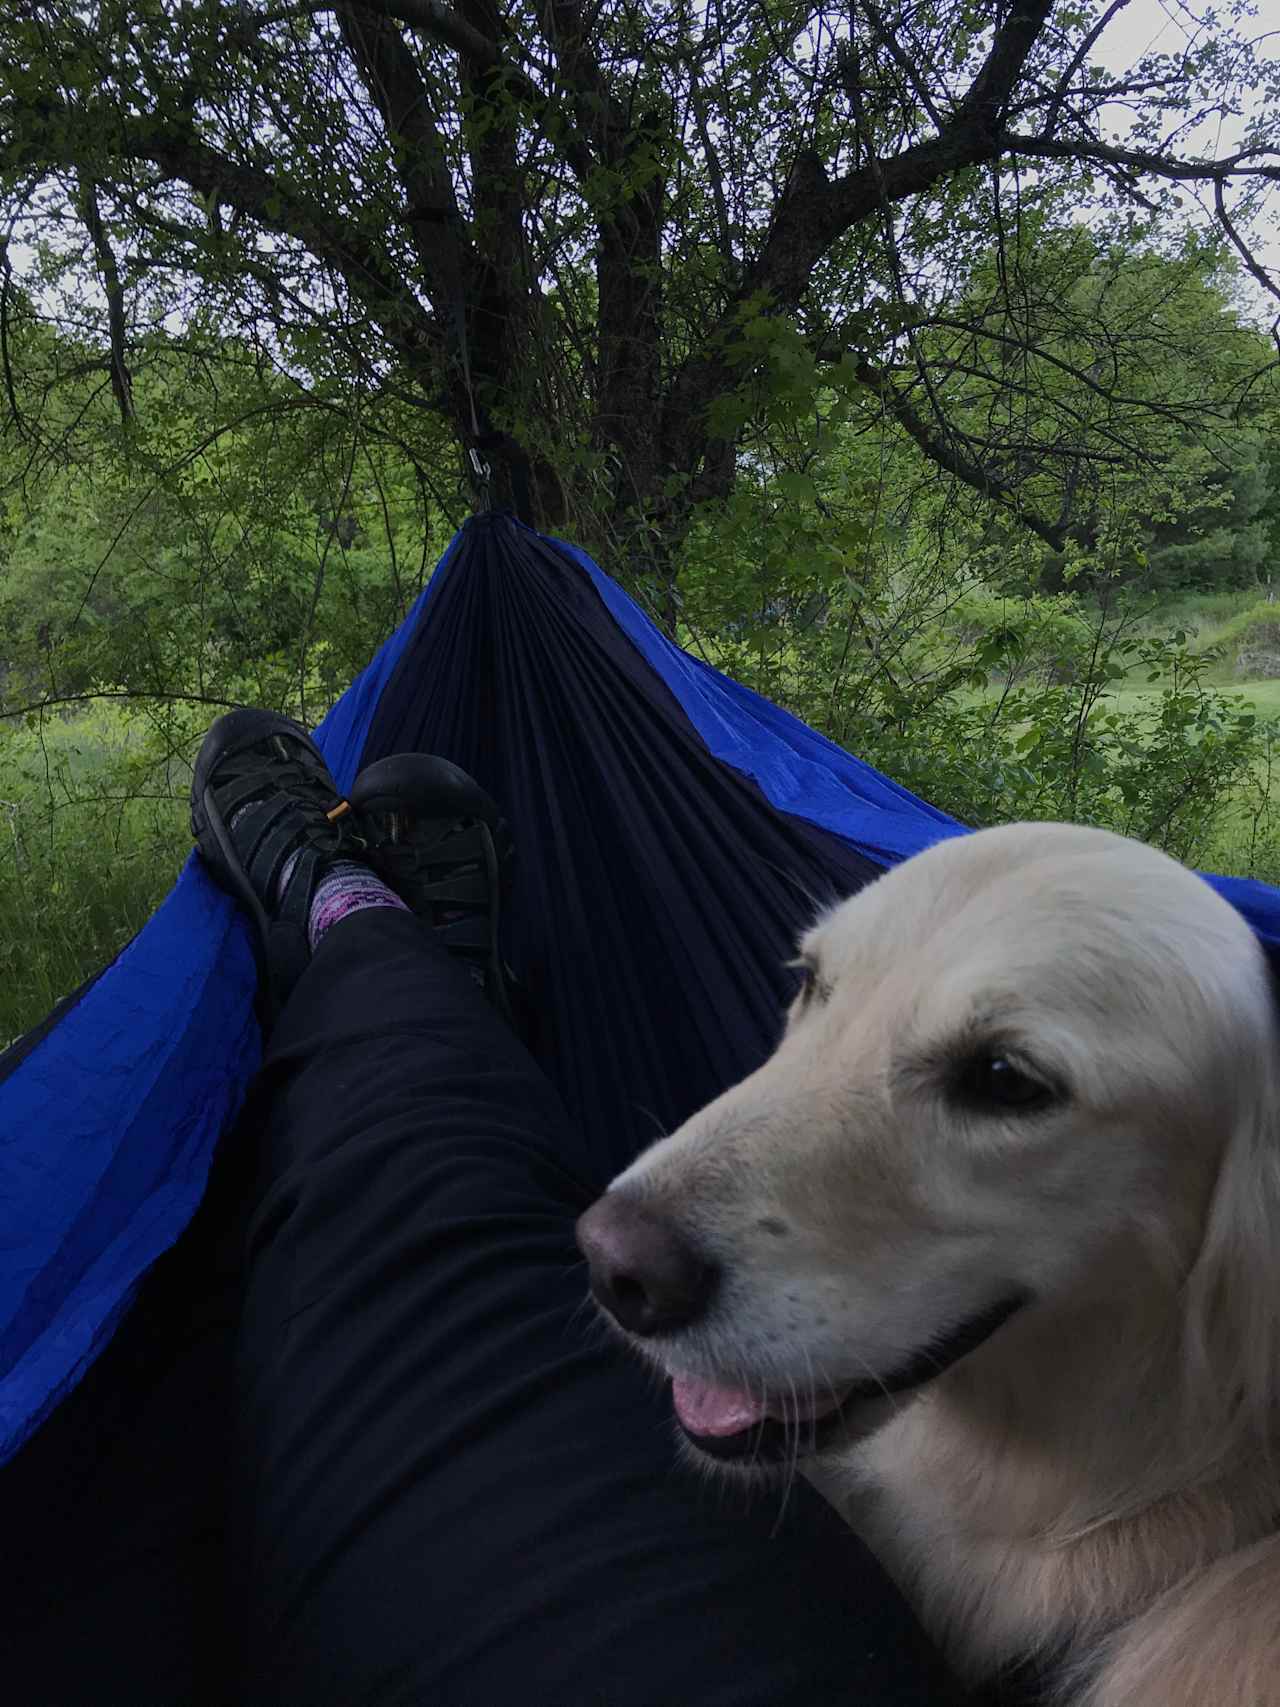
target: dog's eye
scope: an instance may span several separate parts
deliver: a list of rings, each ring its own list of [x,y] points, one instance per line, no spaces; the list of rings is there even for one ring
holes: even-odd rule
[[[805,959],[798,959],[789,963],[789,967],[797,975],[797,987],[794,999],[804,1007],[819,990],[818,970],[814,963]]]
[[[1031,1112],[1047,1106],[1054,1100],[1055,1093],[1049,1086],[999,1053],[977,1054],[965,1062],[953,1082],[954,1092],[963,1103],[976,1111],[1000,1112],[1005,1111]]]

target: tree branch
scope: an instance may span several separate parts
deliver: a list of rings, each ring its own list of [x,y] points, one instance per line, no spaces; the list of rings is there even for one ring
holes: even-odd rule
[[[116,154],[123,159],[150,162],[166,177],[179,181],[206,198],[214,196],[252,216],[264,229],[298,240],[317,258],[333,265],[410,366],[420,371],[433,367],[441,343],[435,321],[404,283],[385,251],[262,168],[237,162],[204,142],[189,128],[167,125],[155,117],[136,117],[113,107],[109,122]],[[79,161],[94,153],[103,116],[90,107],[45,99],[37,115],[29,110],[20,138],[0,153],[0,169],[7,171],[30,166],[76,170]]]
[[[1045,119],[1045,134],[1050,137],[1056,129],[1061,110],[1069,91],[1071,80],[1086,62],[1088,56],[1102,34],[1118,13],[1126,8],[1131,0],[1113,0],[1086,35],[1057,84],[1049,101]]]
[[[360,9],[374,13],[421,31],[472,59],[476,64],[497,66],[504,58],[497,42],[483,35],[457,13],[437,0],[354,0]],[[239,29],[250,35],[273,25],[342,9],[342,0],[300,0],[295,4],[287,4],[259,14],[245,8],[241,13]]]
[[[1264,154],[1280,154],[1280,149],[1260,148],[1245,150],[1219,160],[1186,160],[1136,149],[1122,148],[1089,138],[1066,143],[1046,136],[1029,136],[1008,132],[999,137],[999,151],[1033,157],[1112,165],[1133,172],[1180,181],[1205,181],[1232,178],[1257,178],[1280,183],[1280,164],[1251,166],[1243,163]]]
[[[338,8],[339,25],[368,95],[379,113],[396,174],[408,204],[413,244],[428,288],[434,298],[437,318],[445,319],[465,297],[462,272],[467,247],[443,136],[431,114],[430,92],[418,64],[396,26],[386,17],[366,18],[363,4]]]
[[[13,706],[0,705],[0,720],[29,716],[55,707],[91,703],[104,700],[173,702],[178,703],[205,704],[224,708],[237,706],[239,702],[198,693],[152,691],[137,689],[110,690],[103,689],[71,694],[54,695]],[[167,795],[154,798],[172,798]]]
[[[749,277],[744,295],[763,289],[788,307],[799,301],[814,266],[831,244],[845,231],[871,215],[885,198],[891,202],[922,192],[958,170],[997,158],[1002,149],[1000,118],[1052,6],[1052,0],[1021,0],[997,33],[986,60],[945,126],[937,135],[882,161],[870,162],[831,181],[814,156],[815,168],[796,173],[782,198],[760,257]]]
[[[707,177],[716,219],[721,252],[727,265],[735,261],[732,239],[732,229],[724,189],[724,170],[710,134],[706,106],[696,63],[691,63],[689,89],[690,109],[707,164]]]
[[[499,73],[511,95],[539,122],[553,121],[567,161],[580,180],[587,178],[595,166],[589,150],[581,135],[567,122],[563,108],[549,98],[527,74],[509,61],[500,43],[439,0],[298,0],[297,4],[284,5],[260,14],[243,11],[235,32],[241,41],[249,41],[269,25],[327,13],[364,12],[405,25],[460,53],[478,69]]]
[[[887,409],[930,460],[985,497],[1009,510],[1020,522],[1058,553],[1066,549],[1066,541],[1062,532],[1026,507],[1008,483],[961,452],[953,439],[945,438],[934,432],[883,371],[864,361],[857,364],[857,379],[881,399]]]
[[[791,309],[800,303],[814,267],[840,235],[892,202],[926,190],[961,169],[997,158],[1001,150],[1001,117],[1027,59],[1051,12],[1053,0],[1015,0],[1015,7],[996,34],[987,57],[942,132],[885,160],[869,162],[833,181],[816,153],[800,153],[760,254],[728,308],[672,380],[664,413],[664,437],[675,465],[691,468],[702,446],[701,425],[707,406],[718,392],[732,388],[735,378],[725,355],[736,337],[739,315],[751,299],[763,296],[774,308]]]
[[[869,21],[876,38],[898,68],[901,74],[935,127],[939,130],[945,128],[945,120],[932,97],[927,80],[902,47],[892,29],[887,26],[871,0],[861,0],[861,9]]]
[[[114,252],[102,220],[96,183],[86,173],[78,172],[80,210],[94,253],[107,300],[110,381],[123,423],[127,425],[135,415],[131,374],[126,359],[127,337],[124,290]]]
[[[9,418],[19,438],[25,439],[28,435],[17,397],[10,344],[10,307],[14,290],[11,264],[8,255],[9,237],[0,235],[0,364],[9,411]]]
[[[1008,104],[1028,58],[1053,8],[1052,0],[1015,0],[1010,13],[996,33],[988,56],[956,109],[950,128],[972,126],[985,134],[989,143],[995,145],[1000,118]]]
[[[1215,178],[1214,183],[1215,205],[1218,218],[1224,230],[1247,268],[1260,285],[1272,295],[1280,299],[1280,287],[1256,259],[1238,232],[1226,208],[1223,178]]]

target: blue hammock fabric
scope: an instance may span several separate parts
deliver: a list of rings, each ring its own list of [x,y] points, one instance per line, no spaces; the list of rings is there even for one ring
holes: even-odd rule
[[[673,646],[593,561],[500,515],[476,518],[459,532],[409,616],[325,719],[316,736],[342,788],[363,764],[400,749],[439,752],[470,770],[505,807],[520,849],[505,948],[540,1017],[535,1052],[586,1131],[624,1131],[637,1145],[668,1127],[763,1060],[774,1043],[791,976],[783,965],[817,905],[857,888],[881,870],[964,828],[769,703]],[[149,1268],[183,1233],[204,1193],[216,1144],[235,1117],[260,1058],[250,938],[238,911],[192,859],[153,918],[114,963],[0,1059],[0,1463],[16,1452],[107,1345]],[[1280,892],[1249,880],[1210,878],[1273,950],[1280,947]]]

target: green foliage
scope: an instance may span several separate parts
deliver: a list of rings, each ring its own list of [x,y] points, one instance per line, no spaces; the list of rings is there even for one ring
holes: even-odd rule
[[[1007,686],[1034,677],[1049,683],[1074,680],[1092,656],[1091,633],[1088,611],[1068,594],[1031,596],[1015,599],[983,589],[967,592],[952,605],[945,619],[946,629],[972,645],[975,667],[985,676],[997,675]]]
[[[142,925],[172,883],[189,845],[184,800],[175,799],[164,764],[156,764],[147,731],[117,706],[98,706],[73,718],[32,718],[29,725],[0,729],[0,959],[0,1049],[38,1021],[61,998],[107,963]]]
[[[0,547],[0,669],[7,671],[6,702],[56,704],[88,691],[126,692],[160,706],[215,705],[250,700],[317,718],[403,616],[454,524],[438,507],[394,405],[354,417],[344,403],[262,378],[230,344],[218,364],[187,369],[178,350],[157,339],[151,366],[134,384],[147,413],[125,430],[107,414],[86,453],[67,454],[30,481],[23,458],[0,459],[0,492],[7,493],[9,526]]]
[[[1269,774],[1274,728],[1249,702],[1214,685],[1245,636],[1265,637],[1277,616],[1270,605],[1220,621],[1233,600],[1218,593],[1200,601],[1218,618],[1214,647],[1182,628],[1161,627],[1158,605],[1117,589],[1121,581],[1100,556],[1076,559],[1102,601],[1069,590],[1050,595],[1019,592],[1035,559],[1025,541],[979,547],[953,511],[931,520],[918,507],[909,525],[895,515],[878,529],[832,530],[819,455],[808,500],[798,487],[784,504],[767,478],[693,544],[709,585],[686,570],[688,635],[714,663],[786,703],[833,738],[933,802],[975,826],[1027,817],[1089,821],[1155,843],[1191,863],[1228,860],[1258,872],[1277,871],[1274,807],[1257,778]],[[781,547],[781,562],[759,564],[762,533]],[[750,622],[728,615],[753,609]]]
[[[1184,631],[1143,638],[1128,619],[1038,610],[1036,600],[975,639],[969,656],[983,685],[973,693],[925,691],[917,709],[897,696],[893,711],[909,739],[888,739],[878,704],[863,708],[853,746],[922,794],[974,826],[1026,818],[1057,819],[1096,824],[1156,844],[1191,864],[1207,860],[1239,793],[1273,738],[1250,705],[1215,690],[1207,680],[1214,656],[1193,650]],[[1123,691],[1136,668],[1147,692]]]
[[[1185,457],[1182,491],[1152,514],[1148,527],[1144,584],[1163,589],[1256,587],[1266,576],[1272,565],[1272,551],[1266,515],[1273,500],[1269,468],[1258,443],[1240,433],[1213,459],[1204,451]]]
[[[910,424],[886,415],[848,355],[821,361],[795,320],[749,307],[733,327],[733,382],[715,400],[717,428],[741,443],[731,490],[693,504],[683,537],[664,542],[660,512],[646,522],[673,573],[648,575],[624,531],[600,551],[697,651],[926,797],[974,825],[1027,816],[1077,818],[1146,838],[1193,862],[1280,874],[1280,827],[1270,798],[1275,739],[1267,716],[1229,688],[1240,659],[1269,646],[1278,620],[1257,589],[1222,591],[1234,581],[1264,580],[1273,564],[1275,394],[1259,381],[1237,420],[1190,421],[1211,387],[1231,389],[1258,351],[1228,303],[1217,260],[1134,250],[1133,277],[1087,233],[1064,233],[1055,270],[1028,251],[1026,284],[1040,290],[1041,356],[1020,360],[1022,421],[998,410],[991,380],[935,328],[923,347],[955,418],[1011,459],[1032,412],[1036,434],[1067,446],[1079,466],[1067,551],[1053,555],[1013,512],[962,481],[924,471]],[[39,419],[47,456],[13,432],[0,443],[0,940],[6,945],[0,1035],[19,1030],[118,948],[167,886],[185,847],[182,807],[195,743],[219,708],[242,701],[279,706],[315,721],[402,617],[462,513],[438,478],[448,436],[392,393],[375,396],[316,365],[304,386],[262,361],[246,341],[212,335],[194,358],[185,340],[158,333],[138,345],[135,419],[123,425],[100,375],[77,348],[20,319],[10,330],[22,420]],[[1167,399],[1132,462],[1091,462],[1122,425],[1085,382],[1101,340],[1112,352],[1120,395]],[[564,455],[579,493],[609,484],[608,458],[584,436]],[[1028,466],[1023,488],[1042,503],[1057,475]],[[669,471],[663,501],[689,500],[693,475]],[[1154,352],[1144,343],[1155,304],[1169,320]],[[995,352],[1004,309],[984,320]],[[1050,303],[1055,276],[1070,285],[1061,305]],[[596,311],[581,289],[572,312]]]
[[[14,1035],[116,952],[167,889],[186,850],[185,801],[194,747],[217,711],[237,702],[273,705],[316,722],[405,613],[454,527],[429,485],[433,438],[412,421],[417,443],[405,440],[405,411],[393,403],[359,413],[343,397],[309,393],[256,369],[243,348],[229,341],[216,361],[189,362],[180,342],[157,336],[134,379],[140,417],[123,427],[91,371],[74,378],[75,362],[57,343],[27,327],[11,342],[15,377],[35,394],[47,386],[43,424],[59,442],[59,456],[38,461],[19,434],[0,439],[0,1036]]]

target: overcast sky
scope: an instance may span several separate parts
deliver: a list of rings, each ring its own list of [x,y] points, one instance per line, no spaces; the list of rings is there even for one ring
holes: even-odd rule
[[[1107,27],[1095,50],[1096,59],[1114,73],[1122,73],[1148,52],[1177,53],[1202,36],[1194,14],[1204,9],[1198,3],[1193,9],[1174,0],[1132,0]],[[1280,193],[1272,189],[1266,214],[1258,219],[1251,234],[1254,251],[1275,277],[1280,277]],[[1229,120],[1221,124],[1205,125],[1180,150],[1206,157],[1217,157],[1229,151],[1243,133],[1241,120]],[[1249,296],[1256,300],[1268,323],[1280,310],[1280,304],[1250,281]],[[1256,36],[1266,27],[1261,20],[1275,0],[1263,0],[1247,33]],[[1123,140],[1126,116],[1122,109],[1115,110],[1113,140]],[[1280,51],[1280,28],[1267,45],[1272,52]],[[1206,210],[1212,207],[1212,196],[1203,190],[1200,197]],[[1260,100],[1256,98],[1248,109],[1250,117],[1259,110]]]

